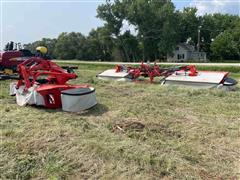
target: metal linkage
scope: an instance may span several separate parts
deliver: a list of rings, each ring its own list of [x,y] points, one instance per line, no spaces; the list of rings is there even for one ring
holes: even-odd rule
[[[142,62],[140,66],[141,67],[127,67],[123,65],[117,65],[115,69],[116,69],[116,73],[126,71],[131,77],[134,80],[141,76],[150,78],[150,82],[153,82],[155,77],[159,77],[162,76],[167,77],[173,74],[173,73],[182,72],[189,76],[197,76],[197,70],[195,66],[193,65],[186,66],[182,66],[170,68],[162,68],[155,63],[154,64],[153,66],[146,64],[145,64]]]
[[[27,89],[31,87],[36,83],[41,83],[42,80],[43,82],[43,79],[40,79],[40,77],[44,77],[44,81],[45,84],[49,84],[64,85],[68,80],[77,78],[77,75],[74,73],[69,73],[65,70],[63,69],[53,62],[48,60],[43,59],[39,57],[33,57],[29,59],[18,65],[18,71],[20,78],[17,85],[17,88],[21,86],[21,85],[25,85],[26,90]]]

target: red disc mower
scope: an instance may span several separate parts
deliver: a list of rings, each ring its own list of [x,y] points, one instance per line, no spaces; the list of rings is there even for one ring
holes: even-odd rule
[[[87,85],[73,85],[67,84],[67,81],[78,78],[75,73],[68,72],[60,67],[55,63],[51,61],[44,59],[40,57],[32,57],[18,65],[18,69],[19,79],[17,83],[12,83],[10,87],[11,95],[16,95],[17,104],[21,105],[21,106],[29,104],[30,105],[38,105],[53,109],[61,108],[66,111],[76,112],[90,108],[97,104],[96,99],[95,93],[95,89]]]
[[[130,67],[132,66],[127,67],[124,65],[117,65],[114,69],[110,69],[103,72],[97,75],[98,78],[104,80],[130,81],[136,81],[140,77],[148,77],[150,80],[150,82],[153,82],[155,77],[161,77],[161,84],[178,85],[184,85],[193,87],[204,88],[215,88],[213,87],[229,90],[235,89],[235,86],[238,82],[228,77],[229,73],[227,72],[202,71],[198,71],[194,65],[176,66],[178,67],[163,68],[159,66],[155,63],[153,65],[145,64],[142,62],[139,67]]]

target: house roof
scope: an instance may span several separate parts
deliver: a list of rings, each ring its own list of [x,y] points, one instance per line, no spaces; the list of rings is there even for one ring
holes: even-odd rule
[[[188,51],[194,51],[194,46],[193,46],[189,44],[183,43],[181,43],[177,44]]]

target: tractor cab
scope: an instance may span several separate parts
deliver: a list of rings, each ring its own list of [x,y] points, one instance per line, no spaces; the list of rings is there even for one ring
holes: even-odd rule
[[[12,42],[7,43],[7,44],[5,47],[4,51],[0,52],[0,71],[4,72],[6,74],[10,74],[16,71],[19,64],[33,56],[35,55],[31,53],[32,52],[26,49],[23,49],[21,43],[15,43],[11,41]]]

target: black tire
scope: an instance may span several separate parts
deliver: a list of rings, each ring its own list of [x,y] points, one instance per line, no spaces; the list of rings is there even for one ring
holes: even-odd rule
[[[223,85],[226,86],[233,86],[237,84],[238,82],[235,80],[231,78],[228,78],[228,77],[224,79]]]

